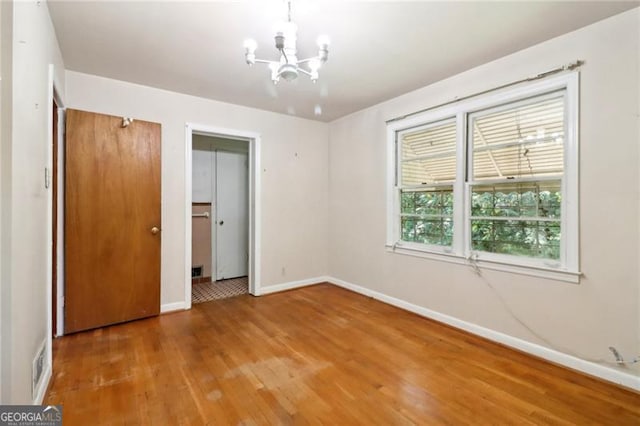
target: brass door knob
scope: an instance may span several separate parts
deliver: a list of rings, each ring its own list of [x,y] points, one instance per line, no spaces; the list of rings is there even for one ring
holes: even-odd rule
[[[154,227],[151,228],[151,232],[154,236],[155,235],[159,233],[159,228],[154,226]]]

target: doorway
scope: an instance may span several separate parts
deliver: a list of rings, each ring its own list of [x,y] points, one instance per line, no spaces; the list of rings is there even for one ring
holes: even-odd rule
[[[186,138],[185,188],[186,192],[185,229],[185,308],[189,309],[192,304],[211,298],[219,298],[240,293],[259,294],[259,212],[260,208],[259,161],[259,134],[188,124]]]
[[[248,293],[249,234],[248,207],[249,209],[248,167],[249,142],[195,134],[192,140],[192,258],[191,266],[192,284],[192,303],[198,303],[226,298]]]

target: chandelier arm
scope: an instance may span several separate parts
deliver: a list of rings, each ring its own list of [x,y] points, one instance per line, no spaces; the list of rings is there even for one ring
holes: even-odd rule
[[[297,70],[302,73],[310,77],[312,77],[312,73],[300,67],[297,67]]]
[[[312,57],[301,60],[298,61],[298,65],[307,63],[313,60],[320,60],[319,56],[315,56],[313,57]]]
[[[285,59],[285,63],[289,64],[289,61],[284,49],[280,49],[279,48],[280,52]]]
[[[255,59],[254,63],[262,63],[267,64],[276,63],[276,61],[265,60],[261,59]]]

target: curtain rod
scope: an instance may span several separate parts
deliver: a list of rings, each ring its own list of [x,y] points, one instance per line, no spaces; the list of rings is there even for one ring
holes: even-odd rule
[[[386,123],[390,123],[445,106],[485,94],[523,83],[541,79],[566,71],[572,71],[584,65],[585,61],[583,60],[576,60],[576,61],[536,75],[535,76],[522,79],[501,85],[493,88],[478,92],[459,98],[413,112],[387,120]]]

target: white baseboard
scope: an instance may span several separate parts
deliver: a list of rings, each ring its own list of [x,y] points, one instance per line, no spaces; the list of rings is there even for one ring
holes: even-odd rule
[[[33,405],[42,405],[44,398],[52,376],[52,367],[50,363],[47,363],[41,379],[38,386],[37,390],[36,395],[33,401]]]
[[[325,277],[326,281],[349,290],[365,295],[400,308],[488,339],[558,364],[635,390],[640,392],[640,377],[612,368],[588,361],[533,343],[437,312],[373,290],[332,277]]]
[[[296,281],[294,281],[262,287],[260,289],[259,295],[265,295],[274,293],[293,289],[326,282],[330,279],[326,276],[312,278]]]
[[[178,302],[163,304],[161,306],[160,313],[165,313],[175,311],[184,310],[185,308],[185,301],[180,301],[182,302]]]

